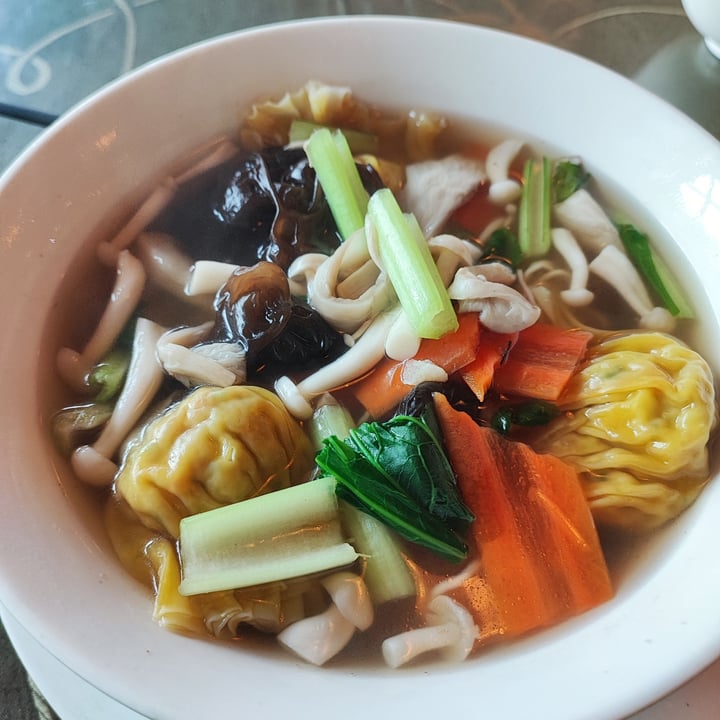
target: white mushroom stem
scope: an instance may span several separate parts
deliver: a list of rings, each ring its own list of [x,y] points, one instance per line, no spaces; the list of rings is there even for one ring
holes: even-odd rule
[[[353,346],[337,359],[296,384],[288,377],[281,377],[276,381],[275,390],[291,414],[300,419],[307,419],[312,416],[313,409],[310,402],[313,398],[347,384],[371,370],[385,355],[386,340],[391,327],[397,319],[400,309],[396,307],[377,316]]]
[[[467,266],[473,264],[473,256],[469,244],[450,234],[442,234],[428,239],[428,244],[442,282],[446,287],[451,283],[454,276],[459,267]]]
[[[454,662],[460,662],[470,654],[479,635],[479,632],[470,613],[461,605],[446,595],[441,595],[431,599],[426,616],[427,627],[414,629],[386,639],[382,644],[382,653],[387,664],[395,669],[430,651],[438,651],[443,659]]]
[[[296,258],[291,264],[287,272],[291,295],[295,297],[307,297],[308,289],[320,265],[329,257],[320,253],[304,253]]]
[[[134,243],[133,252],[142,263],[146,270],[149,282],[178,298],[186,297],[185,287],[190,275],[192,264],[191,259],[180,250],[171,236],[163,233],[149,232],[142,232]]]
[[[490,150],[486,159],[486,171],[490,182],[489,195],[490,201],[497,205],[503,206],[518,200],[522,193],[522,187],[520,183],[510,178],[509,173],[512,163],[523,146],[523,142],[516,139],[508,139],[501,142]]]
[[[396,320],[392,325],[388,333],[385,344],[385,354],[389,357],[399,361],[406,360],[413,357],[418,352],[421,342],[420,338],[412,326],[405,312],[401,311]]]
[[[356,631],[356,626],[343,615],[343,614],[333,602],[326,611],[317,615],[302,619],[290,625],[277,635],[278,642],[286,648],[308,662],[318,666],[323,665],[346,646]]]
[[[446,382],[448,379],[448,374],[446,370],[433,362],[429,360],[415,360],[411,358],[407,360],[403,363],[400,375],[401,381],[406,385],[415,387],[423,382]]]
[[[152,401],[163,381],[163,372],[156,356],[156,344],[166,329],[145,318],[139,318],[136,325],[131,358],[126,379],[111,416],[96,442],[92,445],[82,446],[76,449],[71,458],[73,468],[78,477],[87,483],[99,486],[109,485],[113,480],[117,467],[113,458],[120,446]]]
[[[177,190],[177,182],[170,177],[164,180],[150,195],[122,228],[111,240],[99,243],[97,252],[99,260],[107,265],[115,265],[119,254],[133,243],[138,236],[165,208],[173,198]]]
[[[502,333],[510,333],[517,332],[535,323],[539,318],[541,311],[520,293],[504,283],[488,280],[484,273],[493,272],[481,264],[470,267],[460,268],[447,291],[451,299],[458,302],[458,312],[477,312],[482,324],[491,331]]]
[[[333,603],[347,620],[353,623],[355,627],[361,630],[366,630],[372,625],[374,618],[374,610],[368,589],[364,581],[359,575],[346,571],[341,571],[330,575],[322,579],[321,583],[332,599]]]
[[[571,232],[564,228],[552,228],[551,233],[553,245],[563,258],[569,267],[571,276],[569,288],[560,293],[562,299],[569,305],[576,307],[586,306],[592,302],[594,295],[587,288],[589,273],[587,258]]]
[[[95,330],[82,352],[78,352],[69,348],[60,348],[57,359],[58,371],[63,380],[71,387],[80,392],[87,392],[87,376],[91,369],[112,347],[134,311],[142,295],[146,279],[146,274],[141,262],[128,251],[124,249],[117,258],[116,278],[109,301]]]
[[[206,384],[224,387],[245,381],[246,375],[245,351],[239,344],[222,342],[203,344],[214,326],[214,322],[210,321],[197,326],[174,329],[164,334],[157,343],[157,356],[165,372],[171,375],[188,387]]]
[[[226,365],[207,355],[198,348],[187,348],[181,345],[173,343],[163,343],[158,349],[158,358],[165,372],[172,376],[187,387],[195,387],[201,385],[213,385],[219,387],[228,387],[244,380],[244,376],[240,378],[238,372],[234,371]]]
[[[643,281],[635,267],[625,253],[612,246],[606,246],[589,265],[589,270],[600,277],[617,290],[626,302],[640,317],[639,323],[641,327],[662,332],[671,332],[675,324],[675,320],[669,311],[664,308],[653,306],[652,302]]]
[[[613,246],[623,252],[623,245],[615,226],[600,205],[586,189],[580,188],[563,201],[554,205],[553,213],[558,224],[570,230],[582,247],[586,249],[593,256],[600,252],[605,246]]]
[[[234,264],[215,261],[202,260],[195,262],[190,271],[185,287],[185,293],[190,296],[214,294],[220,289],[240,266]]]
[[[468,580],[478,575],[481,567],[480,561],[476,559],[468,563],[462,571],[439,582],[433,586],[430,592],[430,597],[436,597],[450,592],[459,588]]]

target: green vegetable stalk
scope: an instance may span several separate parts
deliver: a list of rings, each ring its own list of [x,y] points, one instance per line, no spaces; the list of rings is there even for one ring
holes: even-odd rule
[[[406,561],[396,534],[392,529],[376,518],[341,499],[339,505],[342,525],[365,564],[363,576],[370,595],[375,605],[415,595],[416,591],[415,582]],[[317,407],[309,423],[309,432],[318,450],[322,449],[324,440],[332,436],[342,440],[348,437],[354,425],[349,413],[329,395]]]
[[[355,549],[344,541],[339,519],[336,481],[332,478],[321,478],[316,480],[187,517],[180,521],[179,545],[182,568],[182,578],[179,588],[180,594],[191,595],[245,587],[302,576],[351,564],[358,558]]]
[[[368,205],[368,216],[377,234],[377,242],[383,268],[390,280],[412,328],[421,338],[438,338],[459,328],[454,308],[432,257],[426,240],[414,215],[404,215],[390,189],[384,188],[373,193]]]
[[[550,222],[552,194],[551,185],[552,181],[551,162],[546,156],[539,161],[529,157],[524,168],[524,178],[523,193],[520,202],[518,224],[518,241],[523,258],[541,257],[548,253],[551,247]]]
[[[322,127],[312,133],[305,145],[305,149],[311,165],[315,171],[343,240],[345,240],[364,225],[368,201],[368,194],[364,187],[346,138],[340,131],[332,131],[327,128]]]

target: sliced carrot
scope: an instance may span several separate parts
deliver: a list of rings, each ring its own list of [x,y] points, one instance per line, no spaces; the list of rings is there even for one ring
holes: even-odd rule
[[[612,597],[613,589],[594,523],[575,469],[554,456],[537,454],[527,445],[511,441],[489,429],[480,427],[467,414],[454,410],[444,396],[436,394],[435,406],[449,459],[457,476],[463,500],[476,517],[470,532],[480,558],[478,578],[469,580],[462,589],[469,609],[478,608],[483,619],[493,618],[494,636],[509,638],[548,626],[596,606]]]
[[[428,360],[443,368],[449,375],[470,363],[475,357],[478,349],[481,327],[476,313],[463,313],[458,316],[459,327],[457,331],[449,333],[438,339],[429,339],[423,340],[413,360]],[[390,411],[413,387],[403,381],[402,376],[404,367],[407,361],[397,361],[386,357],[366,376],[348,388],[348,392],[356,398],[374,418],[380,418]]]
[[[486,394],[492,383],[495,372],[517,339],[517,333],[509,334],[496,333],[485,329],[481,335],[478,351],[474,360],[460,370],[460,375],[480,401],[484,400]]]
[[[519,333],[518,339],[508,356],[506,362],[497,368],[494,377],[494,385],[502,393],[552,401],[557,400],[585,354],[588,345],[593,336],[590,332],[574,329],[564,329],[544,323],[536,323]]]

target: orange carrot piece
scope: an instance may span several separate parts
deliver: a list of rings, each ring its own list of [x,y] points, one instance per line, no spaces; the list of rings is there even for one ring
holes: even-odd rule
[[[495,387],[502,393],[552,401],[557,400],[585,354],[588,345],[593,336],[590,332],[574,329],[564,329],[544,323],[537,323],[519,332],[518,339],[508,356],[506,362],[496,369],[494,380]]]
[[[463,379],[480,401],[484,400],[486,394],[492,383],[496,369],[517,339],[517,333],[508,334],[498,333],[483,329],[477,354],[473,361],[461,369],[460,374]]]
[[[480,235],[490,223],[502,216],[499,207],[491,202],[488,195],[490,185],[484,182],[473,195],[462,205],[455,210],[448,221],[451,227],[457,225],[473,235]]]
[[[449,375],[470,363],[475,357],[478,349],[481,327],[476,313],[463,313],[458,316],[459,327],[457,331],[445,335],[440,338],[423,340],[413,360],[428,360],[443,368]],[[402,381],[402,372],[406,361],[397,361],[386,357],[366,376],[348,388],[349,393],[355,397],[374,418],[380,418],[392,409],[413,387]]]
[[[468,609],[477,608],[484,619],[491,617],[494,626],[493,637],[508,638],[548,626],[594,607],[612,597],[613,589],[594,523],[575,470],[555,456],[537,454],[527,445],[511,441],[489,429],[480,427],[466,414],[453,409],[445,397],[437,393],[435,407],[449,459],[456,474],[463,501],[476,516],[471,531],[481,562],[478,581],[469,581],[462,589]],[[473,601],[473,592],[479,592],[479,597]]]

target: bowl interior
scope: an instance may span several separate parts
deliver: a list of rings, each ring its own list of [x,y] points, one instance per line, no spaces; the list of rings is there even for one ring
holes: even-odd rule
[[[0,601],[48,650],[97,687],[148,717],[180,719],[221,713],[230,704],[274,717],[283,712],[329,718],[341,708],[349,718],[399,707],[420,717],[463,707],[469,691],[482,696],[489,716],[503,717],[612,718],[628,714],[686,680],[720,652],[720,574],[711,552],[719,543],[720,485],[711,483],[698,502],[673,525],[624,551],[616,564],[617,597],[603,607],[546,632],[488,652],[460,667],[429,666],[395,673],[373,666],[313,669],[264,648],[212,643],[171,635],[152,624],[150,595],[121,569],[107,541],[95,492],[81,488],[48,444],[47,411],[59,404],[60,392],[52,374],[55,351],[77,319],[88,323],[86,309],[109,282],[92,261],[94,243],[117,226],[188,150],[235,127],[244,109],[256,98],[298,88],[311,78],[350,86],[357,95],[387,107],[431,109],[580,156],[610,197],[649,231],[689,292],[699,318],[691,340],[720,377],[720,352],[715,342],[720,326],[720,150],[713,139],[673,109],[618,76],[566,53],[514,36],[460,24],[406,18],[350,17],[279,25],[223,37],[160,60],[95,95],[56,124],[17,161],[0,182],[0,258],[4,279],[0,292],[5,318],[0,354],[0,444],[6,459],[0,483]],[[328,63],[328,46],[342,49]],[[280,675],[284,692],[273,690]],[[566,112],[570,91],[574,112]]]

